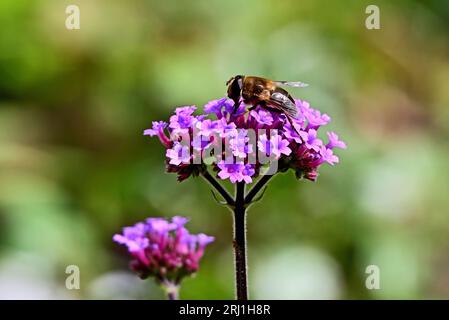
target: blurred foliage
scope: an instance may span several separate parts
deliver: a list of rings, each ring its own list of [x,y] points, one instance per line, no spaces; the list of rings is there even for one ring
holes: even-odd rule
[[[194,178],[179,184],[174,175],[164,174],[164,152],[157,139],[148,140],[141,132],[154,120],[167,119],[176,105],[204,105],[205,101],[225,95],[224,81],[236,73],[309,82],[310,88],[291,92],[332,116],[330,129],[338,131],[349,147],[339,153],[341,164],[322,168],[318,182],[296,181],[291,173],[275,177],[261,203],[251,207],[248,220],[250,279],[252,298],[449,298],[449,219],[448,212],[449,148],[449,3],[444,1],[375,1],[381,11],[381,30],[365,29],[365,7],[373,1],[215,0],[180,1],[108,0],[1,0],[0,11],[0,298],[161,298],[161,292],[150,281],[142,282],[128,272],[126,250],[112,243],[111,238],[122,227],[151,216],[182,214],[191,217],[190,229],[217,236],[217,241],[209,248],[197,277],[186,280],[181,293],[182,298],[222,299],[233,297],[233,264],[231,240],[231,217],[225,208],[217,206],[204,182]],[[381,291],[365,289],[365,267],[373,263],[381,267]],[[81,290],[65,290],[65,268],[72,263],[81,268]],[[70,4],[80,5],[81,30],[65,29],[65,7]]]

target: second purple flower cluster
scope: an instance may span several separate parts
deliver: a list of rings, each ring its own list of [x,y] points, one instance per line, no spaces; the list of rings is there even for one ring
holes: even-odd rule
[[[203,234],[192,234],[183,226],[188,222],[188,218],[176,216],[170,221],[163,218],[149,218],[144,222],[137,223],[133,226],[123,228],[123,233],[114,235],[113,240],[120,244],[126,245],[133,259],[130,264],[131,269],[137,273],[143,279],[153,275],[158,281],[163,282],[179,283],[183,277],[193,274],[199,269],[199,262],[203,255],[206,246],[214,240],[213,237]]]

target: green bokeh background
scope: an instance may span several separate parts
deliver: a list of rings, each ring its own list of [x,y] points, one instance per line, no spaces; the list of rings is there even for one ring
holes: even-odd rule
[[[449,298],[449,148],[449,3],[445,1],[390,1],[198,0],[194,1],[94,0],[1,0],[0,5],[0,298],[109,299],[113,298],[162,299],[161,291],[150,281],[140,281],[127,268],[126,250],[111,242],[111,236],[122,228],[150,216],[190,216],[190,230],[216,236],[216,242],[208,248],[199,273],[184,283],[180,297],[187,299],[233,299],[233,264],[231,240],[231,214],[215,203],[205,182],[197,178],[178,184],[176,176],[164,173],[164,151],[158,141],[141,135],[153,120],[167,119],[176,105],[200,105],[225,94],[224,82],[234,74],[260,75],[277,79],[300,80],[311,84],[307,89],[292,89],[292,93],[333,117],[328,129],[337,131],[349,147],[339,152],[340,165],[322,167],[317,183],[296,180],[291,172],[274,178],[261,202],[252,207],[248,219],[249,255],[249,278],[252,299],[310,299]],[[81,9],[81,30],[65,29],[65,7],[76,3]],[[366,8],[370,3],[380,6],[381,30],[365,29]],[[81,290],[66,290],[67,265],[78,265],[81,272]],[[380,268],[380,291],[365,288],[366,266],[374,264]]]

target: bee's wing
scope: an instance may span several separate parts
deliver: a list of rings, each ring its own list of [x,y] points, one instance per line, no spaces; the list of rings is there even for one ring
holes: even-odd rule
[[[296,105],[292,102],[288,96],[280,92],[275,92],[271,94],[270,99],[267,101],[267,105],[284,113],[288,116],[295,118],[297,117],[298,113],[298,111]]]
[[[299,82],[300,81],[295,82],[283,81],[274,81],[276,85],[283,86],[300,87],[307,87],[308,85],[307,83]]]

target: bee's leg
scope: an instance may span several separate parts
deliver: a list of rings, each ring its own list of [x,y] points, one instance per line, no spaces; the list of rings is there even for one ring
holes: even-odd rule
[[[301,136],[301,135],[296,126],[294,123],[294,122],[291,116],[287,115],[286,116],[291,126],[296,133],[300,136]]]
[[[239,107],[240,103],[239,104],[239,99],[235,99],[237,100],[234,100],[234,106],[232,114],[235,114],[237,111]]]
[[[293,119],[292,116],[289,115],[279,110],[279,109],[268,106],[265,106],[267,109],[280,114],[284,114],[286,117],[291,126],[296,133],[300,136],[301,136],[298,129],[295,124]]]

